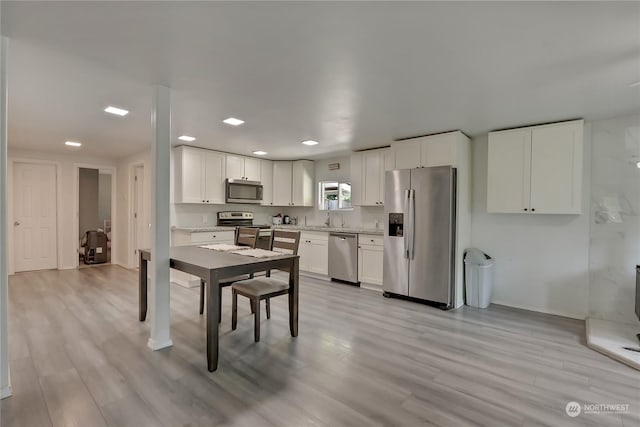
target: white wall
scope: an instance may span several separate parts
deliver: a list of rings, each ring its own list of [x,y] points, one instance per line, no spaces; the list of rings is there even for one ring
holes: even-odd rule
[[[591,149],[589,123],[585,128],[585,147],[583,193],[583,215],[573,215],[489,214],[486,210],[487,178],[487,155],[488,139],[486,135],[472,139],[473,188],[472,193],[472,245],[479,248],[496,259],[496,268],[492,302],[537,311],[582,319],[587,315],[589,303],[589,209],[590,157]]]
[[[57,187],[62,189],[57,196],[59,229],[58,242],[60,252],[58,268],[63,269],[75,268],[78,258],[76,250],[78,242],[77,236],[79,232],[76,228],[75,195],[72,189],[76,188],[75,164],[91,164],[109,166],[115,166],[114,162],[104,159],[85,156],[79,153],[70,153],[66,155],[11,149],[8,150],[9,161],[16,160],[34,160],[56,162],[60,164],[60,185]],[[9,255],[12,259],[13,247],[13,237],[10,227],[9,238]],[[8,183],[10,189],[13,185],[13,172],[10,168],[8,172]],[[10,273],[14,271],[10,259]],[[11,211],[11,198],[8,206]],[[12,216],[10,212],[10,221],[12,221]]]
[[[592,122],[592,148],[591,229],[589,311],[590,316],[608,320],[633,323],[639,322],[634,313],[635,289],[635,266],[640,263],[640,169],[636,167],[635,162],[640,161],[640,115],[631,116]],[[610,222],[596,221],[596,213],[605,202],[605,197],[609,200],[607,204],[612,209],[617,202],[622,213],[620,217],[621,222]]]

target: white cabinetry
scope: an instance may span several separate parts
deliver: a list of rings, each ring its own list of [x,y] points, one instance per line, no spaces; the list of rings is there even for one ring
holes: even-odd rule
[[[328,233],[324,232],[314,232],[302,231],[301,233],[298,253],[300,257],[299,264],[299,270],[309,272],[321,275],[328,275]]]
[[[353,153],[351,157],[351,172],[352,200],[354,205],[369,206],[382,206],[384,198],[385,176],[385,171],[393,169],[393,157],[390,149],[385,148]]]
[[[487,212],[504,213],[580,214],[582,201],[583,131],[583,120],[565,122],[489,133],[488,154]]]
[[[261,163],[260,159],[227,154],[226,157],[226,178],[231,179],[237,179],[253,181],[260,181],[261,177]]]
[[[223,204],[225,201],[224,193],[225,161],[224,154],[209,151],[186,146],[181,146],[174,149],[174,203]]]
[[[461,138],[467,138],[459,131],[414,138],[405,141],[393,142],[392,147],[395,163],[395,169],[406,169],[437,166],[454,165],[456,160],[459,156],[457,152],[460,146],[459,142]]]
[[[291,206],[292,182],[292,162],[288,161],[275,161],[273,164],[273,205],[278,206]]]
[[[383,236],[359,234],[358,259],[358,276],[362,287],[372,288],[381,291],[383,282]]]
[[[301,160],[297,161],[277,161],[273,162],[273,205],[278,206],[313,206],[313,189],[314,175],[313,162],[306,160]]]
[[[269,160],[260,160],[261,165],[260,166],[261,173],[260,177],[260,181],[263,187],[263,196],[261,204],[265,206],[269,206],[273,205],[273,162]]]

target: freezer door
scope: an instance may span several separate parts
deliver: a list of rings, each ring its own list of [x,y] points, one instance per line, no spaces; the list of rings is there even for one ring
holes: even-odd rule
[[[406,210],[409,202],[408,197],[410,186],[410,170],[395,170],[386,172],[385,177],[384,214],[384,224],[385,228],[383,252],[383,291],[408,296],[408,281],[409,261],[407,256],[408,246],[408,240],[406,232],[407,222]]]
[[[411,179],[412,189],[410,195],[410,210],[409,215],[413,236],[410,251],[409,284],[409,296],[436,302],[451,304],[454,259],[455,189],[455,169],[449,166],[415,169],[411,171]]]

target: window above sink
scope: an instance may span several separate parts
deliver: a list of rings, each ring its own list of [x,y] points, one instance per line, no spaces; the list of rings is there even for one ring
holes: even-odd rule
[[[351,194],[351,184],[347,182],[327,181],[319,182],[319,201],[318,205],[320,210],[326,211],[339,210],[352,210],[353,208]]]

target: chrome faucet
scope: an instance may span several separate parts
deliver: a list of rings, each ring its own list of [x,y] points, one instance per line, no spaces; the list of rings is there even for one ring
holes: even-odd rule
[[[344,220],[344,215],[342,214],[340,215],[341,219],[341,226],[343,229],[345,225]]]
[[[325,222],[324,221],[325,226],[330,227],[331,221],[330,212],[327,212],[327,218]]]

